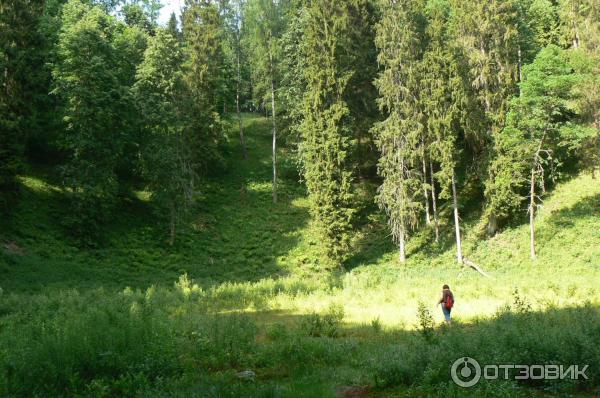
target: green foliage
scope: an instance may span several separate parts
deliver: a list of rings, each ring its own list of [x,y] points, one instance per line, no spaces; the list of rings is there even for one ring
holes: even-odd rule
[[[122,155],[127,129],[128,109],[131,103],[127,87],[121,79],[116,45],[118,34],[118,22],[96,7],[92,8],[77,0],[71,0],[64,8],[58,46],[58,60],[53,72],[55,83],[54,93],[60,96],[63,102],[63,117],[65,129],[61,137],[62,146],[69,154],[69,161],[63,168],[65,187],[72,193],[72,206],[70,214],[65,217],[65,223],[75,236],[82,237],[94,233],[107,218],[114,203],[119,185],[116,174],[116,168]]]
[[[253,96],[258,105],[265,109],[270,107],[272,86],[279,87],[279,69],[278,64],[281,60],[281,47],[279,43],[284,27],[283,22],[286,2],[275,2],[271,0],[256,0],[247,2],[244,8],[244,26],[245,40],[243,44],[250,64]]]
[[[0,345],[0,392],[7,396],[142,396],[184,396],[197,389],[219,396],[247,391],[244,396],[263,396],[261,391],[277,391],[282,397],[327,396],[325,391],[340,385],[370,385],[382,393],[390,393],[399,388],[411,395],[445,396],[454,392],[448,369],[456,359],[470,355],[482,364],[503,363],[526,364],[597,364],[599,353],[593,346],[599,325],[598,307],[590,304],[567,308],[549,307],[539,311],[518,303],[514,311],[507,307],[485,319],[480,319],[468,325],[439,329],[427,326],[434,339],[424,339],[419,332],[406,330],[365,333],[362,329],[347,328],[335,338],[301,336],[305,330],[287,326],[288,331],[266,341],[256,337],[266,328],[257,324],[249,314],[211,314],[202,305],[202,299],[187,300],[172,289],[151,287],[145,291],[127,289],[121,292],[110,292],[101,289],[79,292],[75,290],[24,296],[14,295],[4,296],[0,309],[3,315]],[[483,379],[474,389],[473,396],[502,396],[508,390],[513,392],[508,396],[532,396],[538,388],[553,394],[570,394],[593,391],[600,381],[598,371],[591,366],[586,371],[589,380],[570,381],[550,380],[501,381],[488,385]],[[235,375],[241,369],[251,369],[257,376],[251,386]]]
[[[23,169],[23,151],[27,135],[27,118],[32,113],[30,108],[29,78],[34,69],[32,63],[35,58],[35,54],[31,49],[39,39],[38,33],[35,27],[39,22],[42,11],[41,5],[34,1],[21,0],[4,2],[0,6],[0,30],[2,34],[0,38],[0,208],[5,214],[10,207],[8,199],[16,192],[17,186],[15,176]]]
[[[388,387],[396,385],[414,386],[414,393],[426,391],[433,386],[441,387],[440,395],[452,391],[452,384],[447,384],[449,366],[457,359],[466,356],[474,358],[481,363],[542,364],[562,364],[581,363],[573,358],[573,353],[569,348],[571,339],[580,343],[591,337],[582,327],[587,318],[598,310],[590,305],[561,311],[535,312],[526,314],[516,313],[506,310],[501,311],[488,321],[481,321],[468,328],[450,328],[436,341],[432,342],[422,339],[411,339],[407,342],[410,349],[399,347],[385,353],[374,367],[374,376],[377,384],[381,387]],[[562,383],[554,383],[550,380],[528,380],[523,383],[529,386],[536,385],[550,391],[565,393],[577,389],[585,389],[586,380],[566,381]],[[490,386],[495,393],[487,396],[503,396],[503,388],[498,387],[497,382]],[[475,396],[479,396],[486,387],[484,380],[476,386]],[[518,393],[513,389],[513,396],[527,395],[525,391]],[[564,329],[551,327],[558,324],[569,325]],[[594,380],[597,376],[589,373],[590,380]],[[592,360],[595,352],[585,360]]]
[[[419,302],[417,308],[417,314],[418,324],[417,326],[419,331],[426,340],[432,340],[434,335],[435,326],[435,322],[432,315],[430,311],[427,307],[423,302]]]
[[[189,134],[193,139],[189,146],[194,156],[194,170],[200,174],[219,168],[218,164],[222,162],[221,151],[221,145],[225,139],[222,121],[219,113],[222,96],[222,86],[223,48],[221,43],[222,37],[222,22],[217,5],[209,2],[186,1],[182,18],[183,36],[188,55],[186,65],[186,81],[190,90],[191,102],[186,112],[190,115],[191,121]]]
[[[175,13],[165,29],[157,26],[160,0],[10,0],[0,3],[0,212],[12,215],[0,221],[0,396],[328,397],[385,387],[376,396],[513,396],[595,394],[600,383],[598,369],[590,369],[587,382],[483,382],[468,392],[450,383],[448,368],[455,359],[469,354],[484,363],[598,363],[598,271],[600,186],[586,170],[596,171],[600,163],[600,5],[598,0],[347,0],[185,0],[180,31]],[[273,114],[273,137],[266,119],[244,114],[238,125],[243,146],[228,138],[231,105],[266,111],[272,98],[286,123],[281,147],[273,148],[277,121]],[[494,279],[453,270],[450,214],[460,210],[465,249]],[[438,327],[443,315],[426,307],[443,279],[461,294],[453,327]],[[534,268],[524,252],[529,230],[521,222],[524,193],[529,193],[532,224],[535,211],[540,253]],[[418,226],[431,197],[437,200],[435,245],[429,229]],[[270,161],[280,157],[279,202],[270,204]],[[492,233],[499,217],[507,229],[488,240],[469,232],[472,227],[487,222]],[[374,207],[375,195],[407,264],[398,269],[384,216]],[[91,247],[81,247],[68,238],[64,228]],[[349,272],[332,272],[331,266],[345,264]],[[298,184],[298,163],[308,191]],[[163,244],[168,217],[170,246]],[[6,200],[19,191],[19,202]]]
[[[159,29],[154,37],[152,37],[144,56],[144,61],[138,66],[135,85],[133,91],[143,122],[143,130],[147,136],[142,142],[142,173],[147,182],[154,201],[163,213],[168,212],[172,245],[177,230],[192,201],[195,175],[192,167],[193,155],[188,148],[195,138],[190,136],[189,123],[189,115],[184,113],[185,108],[184,104],[190,100],[184,80],[182,65],[184,60],[184,56],[177,40],[168,31]]]
[[[536,192],[545,192],[546,180],[552,181],[570,156],[594,131],[580,124],[576,108],[577,94],[573,89],[582,78],[573,72],[568,53],[551,44],[540,52],[533,63],[524,69],[524,80],[520,85],[521,95],[513,100],[505,129],[494,137],[497,155],[491,166],[495,178],[489,181],[486,191],[490,199],[488,211],[505,218],[519,210],[523,195],[534,183]],[[530,172],[536,176],[534,181],[528,181]]]
[[[353,71],[352,59],[345,46],[347,34],[350,28],[349,11],[349,4],[339,4],[333,1],[311,2],[307,9],[307,19],[301,49],[306,61],[305,78],[307,85],[303,101],[304,116],[299,129],[301,133],[300,151],[303,177],[309,194],[311,214],[325,245],[326,254],[334,265],[340,265],[348,258],[350,247],[350,236],[355,209],[353,203],[352,178],[354,166],[351,161],[351,155],[355,149],[356,141],[352,131],[348,105],[343,97]],[[321,29],[324,24],[327,28]]]
[[[388,244],[384,221],[372,220],[377,229],[369,234],[368,256],[351,271],[337,275],[322,273],[317,266],[323,249],[307,222],[307,201],[293,177],[282,180],[288,200],[270,207],[269,170],[261,166],[270,159],[269,122],[263,118],[245,117],[250,156],[241,169],[243,176],[227,175],[205,181],[206,187],[187,229],[170,249],[161,244],[162,228],[155,228],[148,203],[136,200],[125,210],[117,210],[105,249],[83,250],[69,245],[53,217],[64,205],[64,191],[39,178],[23,177],[23,199],[16,212],[14,229],[2,238],[0,260],[3,292],[0,296],[0,389],[2,396],[156,396],[160,397],[215,396],[329,397],[338,386],[367,386],[384,389],[374,394],[402,393],[411,396],[463,396],[465,390],[453,388],[448,371],[453,361],[468,354],[483,363],[522,361],[529,363],[596,363],[597,311],[599,274],[594,264],[600,249],[597,217],[600,189],[588,173],[557,185],[539,215],[540,264],[532,268],[521,248],[528,242],[525,226],[512,227],[485,243],[471,234],[464,239],[473,256],[494,278],[483,278],[466,270],[458,275],[452,264],[452,249],[444,227],[440,247],[410,256],[405,267],[395,267],[395,249]],[[598,383],[597,372],[587,372],[594,379],[585,383],[482,383],[470,396],[526,397],[544,392],[557,395],[593,392]],[[434,339],[424,339],[417,328],[417,301],[434,303],[441,280],[450,284],[462,298],[452,314],[462,321],[451,328],[439,328],[442,312],[432,310]],[[337,338],[324,337],[327,328],[321,326],[321,337],[310,337],[302,327],[315,311],[322,325],[330,313],[330,303],[343,303],[344,317],[336,324]],[[429,240],[428,231],[417,231],[408,248],[412,252]],[[253,383],[238,379],[235,373],[249,369],[257,374]],[[368,324],[377,316],[383,328],[379,333]],[[513,302],[515,286],[527,312]],[[244,203],[238,188],[242,181],[248,186]],[[239,160],[241,151],[236,140],[231,150]],[[29,375],[56,375],[42,378],[42,385]],[[467,228],[478,220],[466,217]],[[144,288],[122,290],[127,284]],[[511,311],[494,312],[508,304]]]
[[[322,315],[315,313],[310,314],[302,323],[301,328],[308,336],[315,337],[338,337],[340,323],[343,321],[344,315],[344,310],[342,306],[338,306],[332,305],[324,315]]]
[[[371,321],[371,327],[372,327],[374,332],[377,334],[381,333],[382,329],[382,327],[381,322],[379,317],[377,317],[372,320]]]
[[[378,190],[377,202],[386,213],[393,238],[400,245],[400,260],[405,261],[405,243],[407,239],[409,228],[416,226],[418,215],[422,205],[420,201],[421,187],[421,175],[416,167],[419,156],[418,148],[421,143],[423,127],[421,104],[418,98],[419,87],[417,71],[423,50],[423,37],[424,21],[421,13],[422,3],[410,1],[406,4],[390,3],[383,10],[383,17],[377,28],[376,44],[379,50],[378,62],[384,68],[375,82],[380,94],[379,103],[380,110],[386,115],[386,119],[374,127],[377,147],[381,154],[378,165],[378,171],[383,180]]]
[[[150,34],[154,34],[154,27],[149,17],[141,6],[137,4],[127,4],[122,8],[121,12],[124,17],[125,23],[130,26],[134,26],[139,28]]]
[[[528,45],[534,48],[532,52],[534,55],[541,49],[551,44],[556,44],[558,41],[558,30],[559,22],[557,6],[552,2],[548,0],[532,0],[526,14],[530,17],[528,23],[530,32],[533,36],[533,42]]]

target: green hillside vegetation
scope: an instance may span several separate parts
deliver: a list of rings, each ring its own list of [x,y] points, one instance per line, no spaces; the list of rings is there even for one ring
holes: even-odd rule
[[[105,241],[101,249],[79,249],[55,220],[65,211],[61,191],[52,184],[52,176],[41,172],[20,177],[25,193],[10,230],[2,235],[2,361],[5,393],[20,395],[40,394],[46,396],[70,391],[92,396],[188,396],[296,396],[317,397],[335,396],[336,388],[368,388],[372,396],[460,395],[465,392],[447,384],[447,365],[464,352],[483,360],[498,351],[507,360],[597,363],[599,352],[588,348],[597,342],[600,270],[597,261],[600,256],[600,185],[588,174],[568,176],[548,196],[538,216],[539,258],[532,263],[528,255],[528,225],[516,225],[488,240],[465,235],[464,252],[492,275],[489,279],[455,264],[452,229],[443,223],[441,245],[430,244],[434,232],[424,228],[408,247],[410,257],[405,266],[398,267],[396,249],[387,242],[385,222],[373,208],[365,210],[365,223],[356,241],[352,270],[344,274],[319,265],[320,245],[309,225],[305,191],[297,182],[292,153],[283,148],[279,203],[271,204],[268,164],[270,147],[268,119],[249,115],[244,117],[250,159],[238,173],[208,181],[182,238],[170,248],[142,191],[132,198],[103,234]],[[457,298],[456,328],[438,327],[443,318],[434,305],[443,282],[451,285]],[[474,396],[530,396],[530,385],[493,383],[469,392]],[[591,392],[585,384],[537,385],[552,392],[579,390]],[[256,373],[256,382],[239,381],[234,373],[248,368]],[[242,149],[232,140],[231,159],[236,159]],[[419,244],[431,246],[424,254],[417,254]],[[477,224],[474,214],[464,224]],[[592,378],[600,377],[591,367]],[[528,356],[518,347],[527,347]]]
[[[0,397],[245,397],[250,398],[503,397],[600,396],[600,19],[600,0],[0,0]],[[487,378],[494,367],[516,366],[505,378]],[[473,359],[486,375],[480,381]],[[461,385],[473,376],[474,386]]]

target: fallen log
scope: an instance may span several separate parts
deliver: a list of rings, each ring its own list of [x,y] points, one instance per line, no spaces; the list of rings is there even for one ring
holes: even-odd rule
[[[479,265],[465,257],[463,257],[463,265],[466,266],[467,266],[475,270],[481,274],[486,277],[490,277],[490,275],[485,272]]]

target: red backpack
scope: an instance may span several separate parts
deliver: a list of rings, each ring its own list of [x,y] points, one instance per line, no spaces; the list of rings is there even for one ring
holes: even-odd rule
[[[445,304],[445,308],[449,310],[452,309],[454,302],[453,297],[450,295],[449,295],[446,300]]]

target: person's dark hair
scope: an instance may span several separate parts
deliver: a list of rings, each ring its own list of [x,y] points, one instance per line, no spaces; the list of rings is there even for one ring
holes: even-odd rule
[[[449,286],[446,284],[444,284],[443,287],[443,289],[449,289]]]

